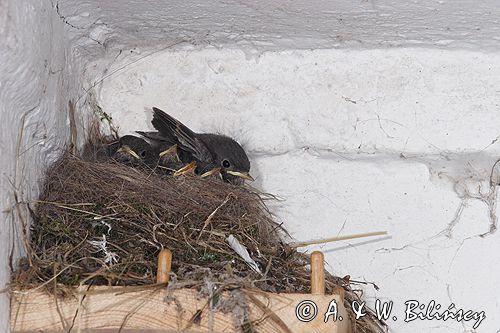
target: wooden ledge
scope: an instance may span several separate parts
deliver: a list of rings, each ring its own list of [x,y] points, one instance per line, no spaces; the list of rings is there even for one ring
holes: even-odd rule
[[[131,333],[135,332],[148,333],[165,333],[178,332],[193,333],[242,331],[241,324],[237,322],[231,313],[226,314],[216,311],[209,311],[208,298],[199,296],[195,290],[190,289],[168,290],[164,287],[153,286],[144,288],[130,287],[105,287],[81,288],[75,297],[59,299],[40,291],[11,291],[11,329],[13,333],[42,332],[46,333],[67,332],[89,332],[109,333],[114,332]],[[323,332],[336,333],[349,333],[351,325],[348,319],[342,295],[276,294],[247,290],[245,294],[246,301],[249,305],[250,319],[255,330],[261,333],[319,333]],[[301,322],[296,315],[297,305],[305,300],[314,302],[319,310],[315,319],[309,322]],[[331,316],[328,322],[324,323],[324,315],[332,301],[336,303],[338,314],[344,320],[334,322]],[[309,312],[303,307],[298,310],[304,315]]]

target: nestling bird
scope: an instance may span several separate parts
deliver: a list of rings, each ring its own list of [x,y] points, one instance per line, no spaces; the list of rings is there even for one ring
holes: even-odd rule
[[[118,140],[118,142],[110,146],[108,153],[111,157],[119,162],[132,165],[137,165],[144,164],[153,167],[157,164],[159,158],[158,154],[149,143],[142,138],[130,135],[125,135]]]
[[[184,175],[194,173],[196,166],[195,162],[185,165],[181,162],[177,155],[177,150],[175,145],[163,151],[159,151],[157,146],[151,146],[148,142],[141,138],[130,135],[127,135],[122,137],[114,143],[108,146],[108,156],[117,161],[134,167],[139,166],[146,166],[152,169],[159,167],[160,168],[175,176]]]
[[[160,146],[166,148],[176,145],[178,158],[184,163],[196,162],[196,172],[203,177],[214,175],[218,173],[222,176],[223,180],[235,184],[241,184],[246,180],[253,180],[249,173],[250,169],[250,162],[243,148],[233,139],[224,135],[204,133],[196,133],[180,122],[160,109],[153,107],[154,113],[152,123],[157,132],[136,132],[150,140],[152,148],[161,150]]]

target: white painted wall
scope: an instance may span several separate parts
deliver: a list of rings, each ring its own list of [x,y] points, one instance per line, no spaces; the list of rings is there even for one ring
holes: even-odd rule
[[[23,200],[34,198],[42,167],[55,157],[68,138],[67,99],[75,98],[82,113],[88,95],[77,89],[82,83],[97,93],[100,105],[116,119],[123,133],[149,127],[150,106],[161,107],[197,130],[223,131],[244,142],[251,156],[257,186],[285,199],[272,207],[298,240],[386,229],[392,237],[322,246],[333,273],[378,283],[380,291],[365,287],[368,297],[395,301],[397,322],[388,321],[394,332],[459,332],[470,330],[471,323],[425,321],[403,322],[403,302],[409,298],[426,302],[433,298],[446,307],[452,302],[465,309],[485,310],[487,317],[477,332],[500,332],[498,294],[490,282],[500,279],[499,232],[481,239],[478,235],[488,231],[495,207],[486,207],[498,200],[487,184],[491,166],[500,154],[498,111],[500,84],[499,24],[500,7],[495,0],[474,1],[324,0],[283,2],[257,1],[101,1],[64,0],[36,3],[26,1],[0,0],[0,73],[2,205],[11,208],[13,188],[18,190]],[[10,214],[5,214],[0,229],[0,289],[8,277],[8,251],[13,234]],[[0,302],[0,333],[6,327],[7,297]],[[452,221],[457,223],[450,234],[445,232]],[[22,131],[20,150],[16,141]]]
[[[218,131],[230,134],[244,142],[253,162],[252,173],[257,179],[255,186],[285,199],[273,208],[294,236],[301,240],[382,230],[387,230],[391,236],[372,240],[361,240],[321,246],[333,272],[339,276],[350,275],[352,279],[375,282],[381,289],[364,288],[370,299],[394,300],[398,322],[389,321],[394,332],[461,332],[473,326],[469,323],[422,321],[403,323],[406,300],[415,299],[426,303],[433,299],[446,308],[452,303],[466,310],[485,310],[487,318],[479,328],[478,332],[494,332],[499,329],[499,293],[490,289],[491,281],[500,280],[500,233],[479,238],[491,228],[490,209],[486,204],[498,201],[488,185],[492,165],[500,155],[498,110],[500,82],[500,54],[454,50],[450,51],[432,49],[334,50],[268,52],[249,60],[240,49],[206,49],[158,53],[117,73],[103,85],[100,96],[100,106],[118,120],[123,133],[150,128],[150,106],[161,107],[198,131]],[[114,65],[119,68],[126,64],[125,60]],[[453,220],[457,224],[447,232]]]
[[[1,202],[0,237],[0,332],[8,332],[9,304],[9,295],[5,290],[10,274],[10,254],[14,261],[24,250],[21,239],[22,230],[21,218],[26,221],[30,219],[24,202],[36,199],[40,177],[45,167],[57,157],[68,140],[69,131],[68,120],[68,100],[77,96],[76,89],[79,85],[78,64],[72,58],[72,52],[65,34],[64,24],[53,9],[48,1],[17,1],[0,1],[0,171],[0,198]]]
[[[263,50],[330,48],[373,48],[406,46],[419,47],[468,48],[486,50],[498,50],[500,6],[496,0],[410,0],[303,0],[287,1],[255,0],[251,1],[229,0],[202,1],[196,0],[153,0],[101,1],[59,0],[58,4],[60,12],[67,22],[75,27],[72,32],[88,50],[93,45],[97,49],[104,44],[108,49],[118,45],[125,46],[129,49],[135,46],[159,45],[176,38],[183,38],[194,44],[209,44],[224,47],[229,44],[244,45]]]

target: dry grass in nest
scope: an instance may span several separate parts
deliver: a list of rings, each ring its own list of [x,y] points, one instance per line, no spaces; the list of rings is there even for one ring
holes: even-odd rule
[[[35,210],[28,256],[14,276],[13,286],[21,288],[43,287],[53,292],[65,286],[76,286],[80,284],[121,285],[142,285],[155,283],[156,259],[161,248],[169,248],[174,254],[172,266],[175,282],[185,287],[201,288],[208,275],[215,285],[234,288],[257,288],[270,292],[309,293],[308,256],[293,249],[283,242],[284,231],[272,218],[264,203],[270,196],[263,195],[248,187],[234,186],[215,179],[204,179],[194,176],[175,177],[163,174],[157,170],[133,168],[107,160],[87,160],[66,154],[49,169]],[[263,274],[256,273],[227,245],[226,238],[231,234],[246,247],[262,268]],[[336,286],[344,287],[348,311],[352,301],[361,299],[352,289],[349,281],[327,274],[327,292],[331,293]],[[356,322],[355,332],[382,332],[386,329],[371,313]]]

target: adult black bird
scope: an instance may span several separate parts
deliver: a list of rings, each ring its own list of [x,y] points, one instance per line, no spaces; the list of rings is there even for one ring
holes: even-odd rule
[[[206,133],[196,133],[180,122],[160,109],[153,107],[153,118],[152,123],[154,127],[158,132],[136,132],[149,139],[153,147],[170,147],[177,144],[177,152],[180,159],[184,163],[196,162],[197,167],[196,172],[204,177],[220,173],[224,181],[236,184],[240,184],[247,180],[253,180],[249,173],[250,169],[250,162],[243,148],[236,141],[229,137],[223,135]]]

